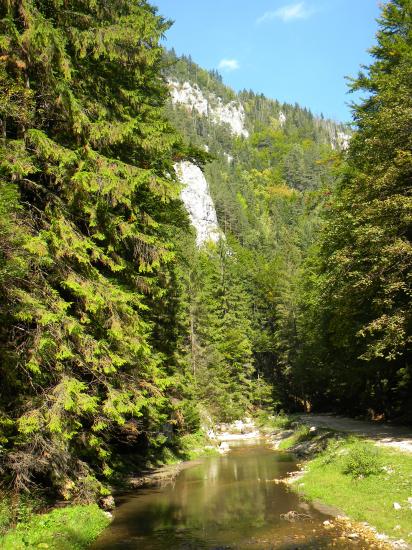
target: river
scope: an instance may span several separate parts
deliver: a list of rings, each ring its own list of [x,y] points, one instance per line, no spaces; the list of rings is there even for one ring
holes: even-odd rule
[[[223,456],[206,458],[181,471],[177,478],[164,487],[144,489],[120,498],[111,524],[93,546],[93,550],[247,550],[269,550],[322,549],[331,548],[344,549],[353,548],[360,549],[373,548],[368,543],[358,540],[350,540],[335,528],[326,529],[323,522],[333,519],[306,503],[286,485],[274,481],[297,469],[297,465],[291,455],[273,451],[269,446],[257,441],[237,443],[231,441],[231,451]],[[299,517],[291,523],[284,515],[292,511],[298,513]]]

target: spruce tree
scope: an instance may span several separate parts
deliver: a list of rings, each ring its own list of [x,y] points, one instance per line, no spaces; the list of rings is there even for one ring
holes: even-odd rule
[[[111,445],[114,437],[120,441],[128,433],[144,445],[164,441],[161,426],[172,417],[177,363],[167,364],[167,356],[152,338],[158,312],[149,308],[149,298],[166,308],[168,286],[173,277],[173,228],[187,224],[173,170],[173,160],[182,151],[179,137],[166,120],[162,111],[167,92],[161,73],[163,53],[159,40],[169,25],[145,0],[115,0],[109,3],[82,0],[75,2],[11,0],[0,5],[0,90],[3,98],[0,108],[0,184],[17,204],[8,210],[25,227],[22,236],[9,231],[1,241],[1,256],[8,258],[8,271],[1,268],[2,318],[7,318],[8,330],[1,330],[1,421],[5,428],[2,438],[2,465],[8,481],[22,490],[38,479],[55,488],[66,498],[91,498],[102,489],[96,480],[111,474]],[[19,240],[21,261],[17,268],[9,251],[15,244]]]
[[[252,350],[253,331],[250,319],[250,301],[238,271],[241,267],[233,253],[223,240],[216,245],[211,243],[200,252],[192,274],[192,280],[194,295],[192,312],[195,343],[195,353],[192,357],[194,378],[199,397],[216,419],[226,421],[241,418],[253,404],[253,386],[255,378]]]
[[[410,130],[412,122],[412,8],[410,0],[392,0],[383,6],[376,46],[371,49],[374,62],[364,69],[352,83],[352,89],[366,92],[365,99],[352,107],[358,130],[352,140],[344,173],[331,205],[321,246],[317,280],[309,293],[311,317],[317,325],[310,329],[313,344],[312,362],[325,379],[329,399],[335,399],[344,407],[343,399],[355,399],[359,412],[368,409],[391,416],[405,415],[410,403],[411,376],[410,359],[412,337],[411,296],[412,253],[411,240],[411,207],[412,139]]]

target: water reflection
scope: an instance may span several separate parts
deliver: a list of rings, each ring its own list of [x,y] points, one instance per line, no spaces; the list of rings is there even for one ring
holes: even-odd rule
[[[311,521],[302,521],[291,524],[280,519],[280,515],[291,510],[298,510],[301,505],[297,496],[283,485],[276,484],[273,480],[284,476],[296,468],[290,456],[279,460],[279,455],[263,445],[237,447],[226,456],[209,458],[189,469],[183,471],[173,483],[162,489],[148,489],[128,498],[117,510],[112,524],[94,546],[94,550],[132,550],[217,549],[230,548],[234,549],[305,548],[327,548],[330,541],[330,534],[327,539],[321,523],[327,517],[310,508]]]

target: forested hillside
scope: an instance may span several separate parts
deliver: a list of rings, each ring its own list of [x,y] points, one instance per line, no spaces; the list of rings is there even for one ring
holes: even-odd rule
[[[369,67],[364,69],[352,83],[352,90],[360,90],[365,98],[353,110],[357,131],[353,139],[329,207],[324,214],[325,226],[307,260],[303,271],[304,289],[301,300],[301,339],[303,345],[295,374],[303,383],[315,406],[363,414],[368,410],[371,416],[402,419],[410,423],[412,418],[411,342],[412,338],[411,299],[412,251],[411,242],[411,100],[412,17],[410,1],[396,0],[383,5],[376,45],[371,50],[375,62]]]
[[[410,278],[411,274],[410,138],[409,134],[411,93],[409,84],[411,45],[410,4],[399,0],[384,6],[376,45],[371,52],[376,61],[352,82],[351,89],[365,91],[367,98],[353,107],[355,130],[352,140],[346,127],[313,115],[298,106],[285,105],[248,91],[237,94],[224,86],[218,74],[202,70],[188,58],[175,59],[174,53],[169,54],[171,83],[187,81],[211,98],[218,95],[226,102],[239,105],[248,135],[234,136],[228,124],[216,125],[214,119],[178,103],[168,110],[170,119],[189,141],[209,150],[215,158],[205,169],[221,226],[228,238],[228,244],[239,266],[250,303],[249,317],[254,330],[251,345],[256,373],[269,383],[275,408],[323,410],[411,421],[410,408],[412,386],[410,364],[411,329]]]
[[[205,173],[215,205],[219,224],[226,238],[218,247],[211,245],[199,254],[210,269],[202,267],[198,283],[202,308],[216,308],[216,300],[230,300],[228,309],[220,311],[211,331],[215,339],[201,337],[206,327],[210,330],[211,318],[198,316],[196,307],[193,313],[195,341],[200,349],[195,360],[199,378],[203,370],[209,377],[210,387],[205,395],[214,395],[207,408],[213,408],[218,401],[215,394],[231,367],[228,327],[224,321],[228,316],[238,319],[240,333],[249,355],[244,357],[241,372],[248,372],[247,364],[253,364],[255,383],[259,380],[259,391],[253,387],[253,394],[259,397],[259,402],[270,402],[279,408],[305,408],[306,393],[292,381],[301,344],[298,329],[302,275],[302,263],[314,241],[322,211],[329,201],[342,160],[343,151],[350,136],[348,128],[315,116],[307,109],[277,102],[247,90],[237,95],[223,84],[217,73],[204,71],[189,58],[177,58],[172,51],[167,56],[168,69],[166,73],[174,100],[168,103],[169,118],[190,143],[208,151],[214,159],[205,165]],[[219,339],[225,342],[223,361],[213,380],[209,375],[217,366],[215,353],[219,353]],[[229,125],[220,114],[219,97],[231,114]],[[218,291],[215,296],[205,296],[204,289],[210,286]],[[228,403],[227,391],[224,386],[221,391],[222,402]],[[231,354],[240,349],[239,341],[234,340]],[[231,301],[227,293],[237,292],[238,296]],[[242,388],[238,380],[234,388]],[[209,385],[202,380],[201,388]],[[218,280],[223,286],[218,290]]]
[[[18,494],[36,485],[53,497],[90,502],[107,492],[113,477],[131,455],[142,464],[178,455],[189,437],[210,422],[235,420],[258,410],[329,410],[407,419],[411,392],[410,350],[411,204],[411,12],[405,0],[393,0],[384,7],[374,64],[353,82],[353,88],[367,90],[367,99],[354,108],[355,132],[297,105],[281,104],[249,90],[238,94],[224,85],[218,73],[205,71],[189,59],[164,50],[159,41],[170,25],[146,0],[78,1],[76,5],[46,0],[0,2],[0,376],[0,468],[4,486]],[[221,234],[200,244],[181,197],[185,183],[178,178],[181,162],[204,169]]]

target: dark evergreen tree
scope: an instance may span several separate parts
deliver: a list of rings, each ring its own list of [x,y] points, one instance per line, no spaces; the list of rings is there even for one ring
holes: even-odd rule
[[[320,258],[309,265],[316,265],[318,276],[308,289],[307,311],[304,315],[303,335],[310,334],[311,347],[301,361],[308,371],[308,376],[321,375],[326,394],[324,398],[314,393],[314,401],[322,401],[345,410],[350,400],[360,413],[368,409],[375,414],[410,417],[411,374],[410,357],[412,336],[411,313],[411,275],[412,271],[411,224],[411,180],[412,160],[411,154],[412,72],[412,18],[411,3],[406,0],[392,0],[383,6],[376,46],[371,51],[375,61],[352,82],[352,89],[367,91],[366,99],[353,107],[358,130],[352,141],[341,182],[333,197],[321,243]]]
[[[168,91],[160,74],[164,55],[158,41],[169,25],[145,0],[103,3],[83,0],[73,3],[41,1],[3,2],[0,7],[0,55],[1,123],[0,162],[2,225],[0,277],[2,307],[1,354],[1,381],[0,419],[3,426],[1,464],[7,480],[20,490],[38,479],[58,490],[65,497],[92,497],[102,489],[96,479],[111,475],[111,443],[129,438],[144,445],[163,443],[162,425],[174,417],[179,362],[170,358],[178,344],[176,334],[168,334],[160,345],[152,336],[176,318],[176,306],[167,309],[175,300],[169,289],[176,279],[171,262],[174,256],[173,236],[176,226],[188,225],[173,172],[173,160],[182,151],[179,138],[161,112]],[[148,308],[156,300],[157,308]]]

